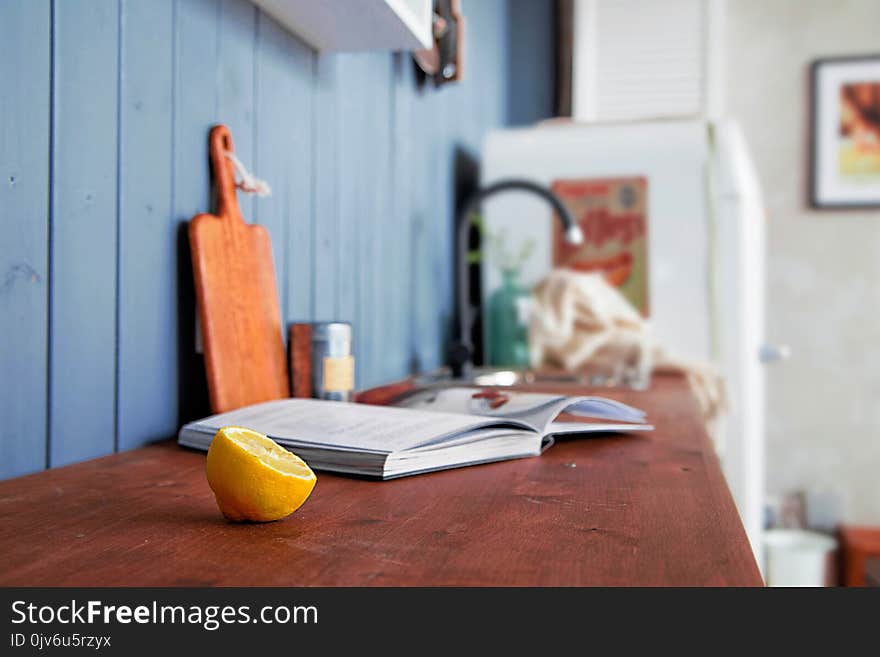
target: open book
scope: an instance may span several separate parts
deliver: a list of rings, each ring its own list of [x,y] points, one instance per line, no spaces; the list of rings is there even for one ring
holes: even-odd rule
[[[446,388],[421,391],[401,399],[395,407],[305,399],[285,399],[257,404],[190,423],[180,429],[178,441],[181,445],[206,450],[218,428],[231,425],[245,427],[264,433],[305,460],[314,469],[370,476],[386,479],[448,468],[537,455],[551,443],[555,434],[650,430],[641,411],[615,401],[597,397],[578,397],[465,388]],[[556,422],[557,416],[563,412],[605,422]]]

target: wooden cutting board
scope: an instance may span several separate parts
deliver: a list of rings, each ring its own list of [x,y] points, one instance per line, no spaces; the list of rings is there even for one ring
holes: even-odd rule
[[[189,235],[211,406],[215,413],[224,412],[254,403],[288,397],[289,387],[270,236],[264,226],[245,224],[237,200],[233,165],[225,153],[234,151],[231,135],[227,126],[217,125],[212,128],[210,135],[210,156],[217,197],[217,214],[199,214],[189,222]]]

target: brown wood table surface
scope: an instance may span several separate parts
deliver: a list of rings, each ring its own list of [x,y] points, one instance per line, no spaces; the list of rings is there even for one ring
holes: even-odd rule
[[[313,496],[297,513],[280,523],[232,525],[220,516],[204,475],[204,455],[167,442],[0,483],[0,585],[82,586],[409,585],[757,585],[763,584],[731,496],[685,380],[677,376],[656,377],[650,391],[602,390],[603,394],[644,408],[656,427],[654,433],[563,439],[539,457],[464,468],[383,482],[320,473]],[[539,389],[578,393],[584,389],[556,385]]]

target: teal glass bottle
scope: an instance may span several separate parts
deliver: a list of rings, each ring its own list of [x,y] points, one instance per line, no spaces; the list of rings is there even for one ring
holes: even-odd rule
[[[489,300],[489,365],[501,367],[524,368],[529,367],[528,332],[527,319],[525,310],[530,302],[530,293],[519,284],[519,269],[503,269],[502,274],[502,284],[491,296]]]

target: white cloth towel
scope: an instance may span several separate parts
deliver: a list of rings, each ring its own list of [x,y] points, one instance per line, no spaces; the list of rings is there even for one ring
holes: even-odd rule
[[[713,433],[715,421],[727,408],[724,380],[711,365],[692,363],[669,356],[654,340],[649,324],[622,294],[599,274],[555,269],[533,289],[533,302],[529,325],[530,354],[533,368],[561,368],[570,372],[582,372],[603,378],[612,383],[628,383],[647,381],[651,372],[675,371],[684,373],[695,393],[709,430]]]

